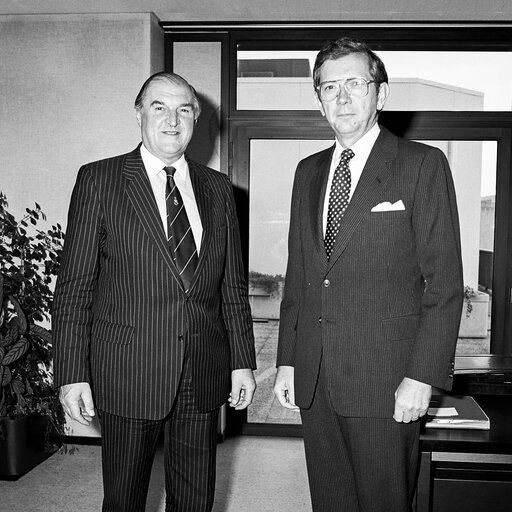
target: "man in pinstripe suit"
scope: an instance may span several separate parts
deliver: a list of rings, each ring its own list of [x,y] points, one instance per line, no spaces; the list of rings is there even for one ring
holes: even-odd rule
[[[252,372],[255,367],[254,341],[231,184],[226,176],[185,158],[185,152],[201,109],[194,90],[180,75],[160,72],[146,80],[135,102],[136,117],[141,129],[142,144],[130,153],[85,165],[80,169],[71,200],[62,264],[56,288],[53,314],[55,386],[60,386],[61,403],[69,416],[87,426],[97,411],[101,423],[104,494],[103,511],[143,511],[158,437],[163,429],[165,437],[166,511],[201,512],[212,510],[215,480],[216,428],[219,408],[227,399],[236,410],[249,406],[256,386]],[[193,250],[194,265],[188,278],[170,253],[179,249],[167,243],[173,236],[173,221],[167,220],[168,199],[184,207],[189,239],[186,245]]]
[[[419,418],[427,412],[432,386],[449,389],[452,383],[454,354],[462,305],[462,275],[458,219],[454,189],[449,166],[442,152],[432,147],[399,139],[378,125],[378,112],[383,108],[389,91],[387,73],[382,62],[363,42],[344,38],[326,45],[317,56],[313,74],[317,104],[336,135],[335,146],[302,160],[297,167],[292,197],[288,266],[282,303],[275,392],[283,406],[301,410],[310,488],[314,512],[404,512],[410,510],[418,460]]]

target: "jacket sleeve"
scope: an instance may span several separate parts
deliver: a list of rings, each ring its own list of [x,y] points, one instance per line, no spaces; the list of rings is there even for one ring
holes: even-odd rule
[[[278,346],[276,366],[295,366],[296,332],[300,306],[302,285],[304,281],[303,274],[303,266],[300,236],[301,231],[300,222],[300,210],[301,196],[303,192],[305,172],[302,163],[299,163],[295,175],[292,192],[290,222],[288,241],[288,258],[283,297],[280,309],[280,318]]]
[[[443,153],[435,148],[430,148],[424,156],[415,193],[412,217],[419,265],[424,281],[425,288],[421,303],[420,320],[414,347],[407,366],[406,376],[445,389],[451,389],[452,383],[455,349],[457,340],[463,300],[463,283],[459,223],[454,185],[448,163]]]
[[[228,334],[231,353],[231,369],[241,369],[245,368],[256,369],[256,361],[252,320],[248,297],[248,289],[246,280],[244,276],[244,269],[242,259],[239,227],[231,183],[226,179],[224,183],[225,189],[227,235],[224,277],[222,283],[222,315]]]
[[[98,260],[101,222],[100,208],[93,179],[87,167],[85,166],[80,169],[71,199],[61,266],[56,285],[52,316],[54,363],[54,383],[55,387],[76,382],[89,382],[89,349],[92,303],[95,290],[99,264]]]

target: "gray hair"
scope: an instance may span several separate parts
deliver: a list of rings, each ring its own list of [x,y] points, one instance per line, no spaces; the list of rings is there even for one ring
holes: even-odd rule
[[[149,77],[142,86],[135,100],[134,107],[138,110],[142,109],[147,90],[152,82],[158,80],[166,81],[174,85],[187,87],[191,92],[193,99],[193,104],[195,119],[197,119],[201,112],[201,106],[195,90],[184,78],[177,74],[166,72],[158,72]]]
[[[315,91],[320,83],[320,69],[326,60],[335,60],[353,54],[360,54],[367,57],[369,66],[370,74],[375,83],[378,90],[381,83],[388,83],[388,76],[383,62],[369,47],[366,43],[360,40],[346,37],[342,37],[334,41],[329,42],[323,46],[317,55],[313,72],[313,80]]]

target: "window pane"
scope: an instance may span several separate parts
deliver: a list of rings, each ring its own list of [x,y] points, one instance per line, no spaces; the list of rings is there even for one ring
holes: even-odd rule
[[[287,261],[287,243],[289,223],[291,194],[295,167],[302,158],[332,145],[333,141],[305,140],[252,140],[250,152],[250,183],[249,272],[249,292],[254,323],[258,368],[255,374],[258,390],[248,412],[248,421],[252,423],[282,423],[293,424],[300,423],[300,413],[283,408],[274,397],[272,390],[276,369],[277,338],[279,325],[279,308],[282,296],[283,284]]]
[[[377,52],[385,64],[388,72],[391,92],[386,104],[385,110],[496,111],[510,111],[512,107],[512,90],[509,86],[512,80],[512,52],[427,52],[383,51]],[[317,51],[238,51],[237,108],[241,110],[317,110],[313,97],[312,72]]]
[[[442,150],[448,158],[452,172],[456,191],[460,225],[464,281],[466,298],[462,312],[457,349],[457,355],[490,353],[490,335],[491,323],[493,258],[494,250],[494,229],[496,182],[497,146],[496,142],[469,141],[424,141]]]

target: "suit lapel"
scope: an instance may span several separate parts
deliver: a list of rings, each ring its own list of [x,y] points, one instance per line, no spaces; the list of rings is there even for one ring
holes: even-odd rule
[[[396,159],[397,145],[397,138],[385,129],[381,127],[381,131],[370,154],[349,204],[339,230],[329,263],[329,268],[331,268],[344,251],[350,239],[359,225],[370,215],[371,209],[379,202],[385,186],[392,174],[392,161]]]
[[[327,265],[327,257],[324,244],[323,227],[323,207],[331,161],[335,146],[323,152],[317,163],[311,178],[309,189],[309,200],[311,229],[317,252],[323,263]]]
[[[136,150],[128,154],[125,161],[123,172],[126,183],[125,191],[140,221],[142,226],[153,242],[170,270],[181,286],[183,285],[177,269],[172,260],[168,247],[167,241],[158,208],[154,196],[152,188],[141,158],[139,146]]]
[[[207,177],[199,165],[194,162],[187,159],[188,166],[195,198],[201,220],[203,231],[198,263],[194,276],[190,286],[192,288],[197,276],[200,272],[205,263],[208,252],[212,241],[213,231],[213,211],[211,201],[211,189]]]

